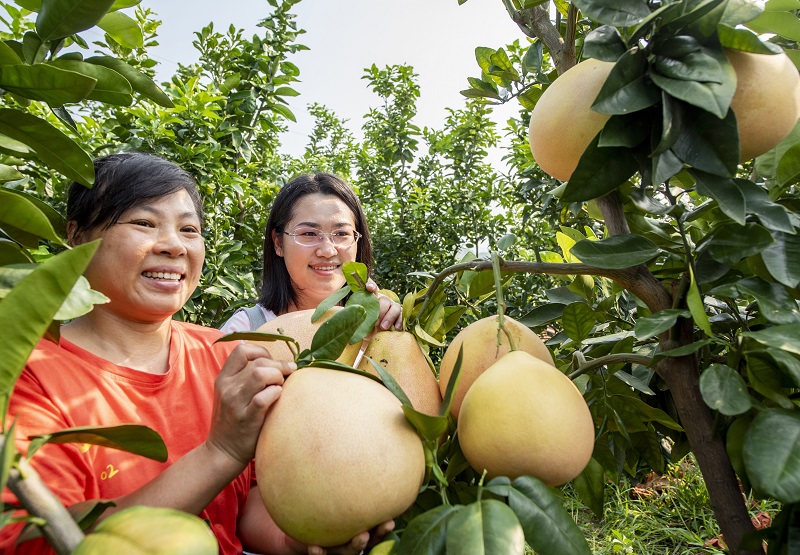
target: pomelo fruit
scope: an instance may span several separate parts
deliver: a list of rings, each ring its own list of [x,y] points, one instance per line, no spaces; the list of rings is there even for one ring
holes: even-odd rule
[[[367,358],[368,357],[381,364],[395,379],[408,397],[415,409],[426,414],[439,416],[442,400],[438,382],[427,360],[414,335],[410,332],[392,331],[380,331],[373,336],[357,369],[359,369],[377,376],[377,371]]]
[[[314,335],[324,321],[344,307],[334,306],[324,313],[320,319],[312,323],[311,318],[315,311],[311,309],[289,312],[272,319],[259,327],[256,331],[270,333],[281,333],[279,329],[283,330],[282,334],[293,338],[300,344],[300,351],[310,348]],[[287,344],[283,341],[265,342],[253,341],[251,342],[262,346],[268,350],[274,360],[291,361],[295,360]],[[348,365],[352,365],[360,348],[360,343],[348,344],[337,360]]]
[[[460,408],[466,393],[477,377],[511,349],[508,338],[504,332],[500,332],[500,342],[498,346],[498,317],[495,315],[478,320],[463,328],[454,338],[445,351],[440,365],[439,380],[440,393],[444,395],[458,356],[459,349],[463,344],[464,352],[459,382],[451,406],[451,413],[458,419]],[[542,340],[530,328],[504,315],[505,325],[514,338],[517,349],[524,351],[554,366],[552,356]]]
[[[775,54],[758,54],[726,49],[725,55],[733,66],[737,76],[737,85],[730,107],[736,115],[739,132],[740,146],[740,161],[746,161],[765,153],[774,147],[790,133],[800,116],[800,76],[796,67],[785,53]]]
[[[259,491],[267,509],[277,525],[289,536],[309,545],[333,546],[348,542],[357,534],[398,516],[413,504],[424,478],[425,462],[422,441],[406,419],[399,401],[383,386],[369,378],[344,371],[307,367],[296,371],[287,378],[278,401],[270,408],[258,440],[255,460]]]
[[[522,475],[531,475],[551,486],[561,485],[571,480],[581,473],[591,458],[594,444],[594,426],[590,412],[583,397],[571,380],[553,366],[523,351],[514,351],[506,354],[476,379],[464,398],[458,422],[458,435],[461,448],[468,462],[478,472],[487,471],[488,476],[506,476],[513,479]]]
[[[590,108],[615,63],[590,58],[579,63],[562,74],[546,89],[537,102],[531,113],[529,128],[529,144],[534,159],[544,172],[562,181],[568,181],[576,167],[580,158],[592,140],[611,116],[594,111]]]

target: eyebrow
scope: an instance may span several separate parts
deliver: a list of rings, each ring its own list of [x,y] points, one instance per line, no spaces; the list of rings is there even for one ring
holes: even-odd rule
[[[295,225],[294,228],[300,227],[302,226],[318,228],[322,226],[318,222],[308,221],[306,222],[300,222]],[[348,222],[341,222],[335,223],[331,226],[335,228],[348,227],[355,227],[355,225]]]
[[[142,205],[129,209],[132,211],[137,210],[141,210],[149,213],[155,215],[162,215],[164,212],[155,208],[149,204],[142,204]],[[181,219],[194,218],[199,220],[198,214],[193,210],[188,210],[178,214],[178,218]]]

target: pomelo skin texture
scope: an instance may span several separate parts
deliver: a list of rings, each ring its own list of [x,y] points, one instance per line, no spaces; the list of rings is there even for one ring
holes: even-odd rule
[[[531,113],[529,129],[529,138],[530,148],[534,159],[544,172],[562,181],[568,181],[577,166],[581,156],[596,135],[604,126],[610,116],[590,109],[614,63],[590,58],[577,64],[558,77],[542,94]]]
[[[739,132],[740,146],[740,161],[746,161],[765,153],[774,147],[790,133],[800,116],[800,76],[795,66],[786,54],[756,54],[726,49],[724,53],[733,66],[737,76],[737,85],[730,107],[736,115]]]
[[[489,477],[506,476],[513,479],[522,475],[531,475],[551,486],[562,485],[580,474],[591,459],[594,443],[594,426],[590,412],[581,394],[569,378],[554,367],[522,351],[513,351],[504,356],[482,374],[468,391],[463,403],[458,423],[459,442],[466,459],[475,470],[481,472],[485,469]]]
[[[439,385],[442,396],[445,392],[457,358],[460,345],[464,347],[463,359],[458,387],[455,392],[451,408],[453,416],[458,418],[461,405],[466,393],[477,377],[511,349],[508,338],[504,332],[500,332],[500,345],[497,344],[498,316],[491,316],[472,323],[461,330],[448,346],[440,364]],[[513,335],[517,349],[524,351],[554,366],[552,355],[542,341],[531,329],[504,315],[505,325]]]
[[[377,376],[377,372],[368,357],[381,364],[398,383],[408,397],[415,409],[426,414],[438,416],[441,408],[442,398],[437,380],[428,362],[413,333],[397,331],[382,331],[375,334],[371,340],[358,369]]]
[[[320,319],[312,323],[311,318],[315,310],[311,309],[289,312],[279,316],[267,322],[255,331],[269,333],[279,333],[278,328],[283,329],[283,334],[295,339],[300,344],[300,351],[310,348],[314,335],[324,321],[344,307],[334,306],[323,314]],[[282,341],[267,342],[253,341],[253,343],[260,345],[267,349],[274,360],[289,361],[295,360],[286,342]],[[348,345],[337,360],[348,365],[353,363],[360,348],[360,343],[352,345]]]
[[[269,410],[257,444],[255,462],[259,489],[266,508],[278,526],[291,537],[308,545],[333,546],[347,543],[357,534],[399,516],[414,502],[424,478],[425,464],[422,441],[406,419],[398,399],[380,384],[366,377],[342,371],[308,367],[296,371],[286,379],[281,396]]]

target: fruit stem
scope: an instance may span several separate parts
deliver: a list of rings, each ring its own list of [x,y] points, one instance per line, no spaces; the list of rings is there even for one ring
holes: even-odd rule
[[[491,258],[493,274],[495,286],[497,302],[498,326],[497,344],[500,345],[501,343],[500,335],[501,331],[507,336],[509,343],[509,347],[511,351],[517,350],[516,342],[512,335],[505,325],[504,319],[505,305],[502,288],[500,265],[502,261],[500,255],[496,252],[492,252]]]

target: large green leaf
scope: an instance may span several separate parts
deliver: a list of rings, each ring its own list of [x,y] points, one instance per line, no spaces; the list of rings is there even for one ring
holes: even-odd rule
[[[781,52],[780,47],[773,43],[761,41],[758,35],[747,29],[733,28],[721,24],[718,29],[718,35],[722,46],[726,48],[759,54],[772,54]]]
[[[800,41],[800,21],[795,14],[787,11],[766,11],[758,17],[745,25],[759,34],[769,33],[773,33],[794,41]]]
[[[603,518],[605,471],[600,463],[596,459],[592,458],[581,474],[572,481],[572,485],[579,497],[587,507],[589,507],[597,518]]]
[[[40,208],[37,204],[26,196],[8,189],[0,189],[0,229],[5,224],[9,224],[18,229],[48,240],[60,245],[65,245],[65,240],[62,235],[64,229],[60,224],[59,229],[55,229],[53,221]]]
[[[773,231],[789,233],[795,233],[795,229],[793,225],[792,220],[786,207],[771,200],[766,190],[751,181],[744,179],[736,179],[735,184],[742,192],[746,200],[746,205],[748,214],[756,215],[764,226]]]
[[[716,260],[724,264],[733,265],[743,258],[760,253],[774,242],[772,234],[765,228],[755,223],[747,223],[744,227],[731,222],[718,226],[701,246],[702,249],[707,250],[709,255]]]
[[[412,519],[406,527],[397,546],[397,555],[444,555],[446,542],[446,526],[448,522],[461,508],[450,505],[440,505]]]
[[[605,61],[616,62],[626,51],[627,47],[618,29],[610,25],[603,25],[587,34],[584,40],[583,47],[583,56],[587,58],[593,58]]]
[[[656,56],[653,65],[654,69],[661,75],[671,79],[706,82],[721,84],[724,79],[723,69],[716,56],[709,54],[709,49],[703,48],[680,57]]]
[[[82,61],[57,59],[49,63],[53,66],[93,78],[96,82],[95,87],[87,97],[88,99],[120,106],[130,106],[133,100],[132,95],[132,87],[126,78],[114,70],[103,66],[89,63]]]
[[[137,22],[126,14],[118,11],[114,11],[104,15],[97,25],[102,29],[118,43],[127,48],[132,49],[142,48],[144,43],[142,32]]]
[[[598,112],[608,114],[626,114],[635,112],[656,104],[661,98],[659,89],[651,84],[647,76],[647,57],[644,51],[637,50],[626,52],[612,68],[592,105],[592,109]]]
[[[800,355],[800,324],[784,324],[763,329],[751,332],[743,332],[742,336],[751,338],[766,346],[784,350],[792,353]]]
[[[712,364],[701,373],[700,380],[700,391],[705,402],[709,407],[727,416],[733,416],[745,413],[752,406],[745,381],[733,368],[723,364]]]
[[[450,518],[447,524],[446,545],[447,552],[468,555],[482,555],[492,553],[511,555],[517,554],[523,555],[525,550],[525,540],[523,530],[515,513],[509,506],[495,499],[485,499],[464,506]]]
[[[770,274],[779,282],[789,287],[796,287],[800,282],[800,235],[796,234],[773,233],[774,243],[769,246],[761,252],[761,257]]]
[[[591,200],[602,196],[616,189],[627,181],[639,168],[638,161],[627,148],[604,148],[599,146],[599,133],[593,140],[582,155],[576,168],[561,195],[561,201],[566,202],[575,202]]]
[[[4,337],[0,345],[0,395],[9,395],[30,354],[47,329],[56,313],[85,269],[99,245],[99,240],[80,246],[50,258],[19,283],[5,298],[0,305],[0,329],[4,329]]]
[[[645,263],[656,257],[659,253],[658,247],[647,238],[637,234],[620,234],[596,241],[583,240],[577,242],[572,248],[570,252],[584,263],[601,268],[618,269],[626,268]]]
[[[590,555],[591,551],[581,531],[564,507],[561,499],[541,481],[531,476],[523,476],[514,480],[508,489],[508,501],[511,508],[516,514],[524,531],[526,541],[537,553],[559,555]]]
[[[27,65],[23,64],[0,66],[0,87],[8,91],[30,99],[45,102],[54,107],[58,107],[68,103],[76,103],[88,97],[96,85],[96,80],[91,77],[46,64]]]
[[[9,108],[0,108],[0,133],[25,144],[32,148],[42,162],[51,168],[60,172],[68,178],[88,186],[94,182],[94,168],[92,158],[73,140],[46,121],[30,114]]]
[[[366,310],[361,306],[356,305],[343,308],[320,325],[313,338],[310,350],[314,359],[321,359],[334,360],[339,357],[356,331],[360,326],[366,317]]]
[[[611,25],[617,27],[629,27],[638,24],[651,14],[648,4],[645,0],[574,0],[573,4],[584,14],[594,21],[604,24]]]
[[[346,307],[358,305],[364,309],[365,315],[363,322],[352,336],[349,342],[352,344],[363,340],[374,328],[380,314],[380,303],[376,295],[365,290],[359,290],[352,294],[346,303]]]
[[[729,177],[722,177],[698,170],[690,170],[691,175],[694,177],[697,183],[697,192],[701,195],[713,198],[718,204],[721,210],[736,223],[740,225],[745,225],[746,221],[746,203],[744,194],[741,189],[737,187],[733,179]]]
[[[593,310],[585,302],[576,302],[565,306],[562,316],[562,325],[567,336],[575,342],[580,343],[590,335],[596,322],[596,318]]]
[[[769,321],[776,324],[787,324],[800,323],[800,311],[794,299],[787,293],[786,289],[778,284],[772,283],[755,276],[750,276],[735,283],[735,287],[743,293],[752,295],[758,303],[761,314]]]
[[[174,107],[173,102],[155,82],[150,77],[139,71],[120,59],[108,56],[96,56],[87,58],[84,62],[105,67],[115,71],[127,79],[134,91],[164,107],[170,108]]]
[[[640,318],[636,321],[635,332],[637,339],[644,340],[657,335],[673,327],[676,323],[679,317],[689,318],[690,314],[688,310],[680,309],[666,309],[654,313],[647,317]]]
[[[757,492],[776,498],[783,503],[797,503],[800,499],[800,416],[799,412],[780,409],[768,409],[760,412],[753,421],[745,436],[743,456],[748,476]]]
[[[115,0],[42,0],[36,23],[36,31],[43,40],[51,40],[66,37],[95,26],[111,7]]]
[[[128,452],[161,462],[166,462],[168,454],[166,446],[157,432],[145,426],[137,425],[120,425],[111,427],[94,427],[88,426],[71,428],[48,434],[33,436],[28,455],[29,459],[42,444],[85,443],[107,447]]]

